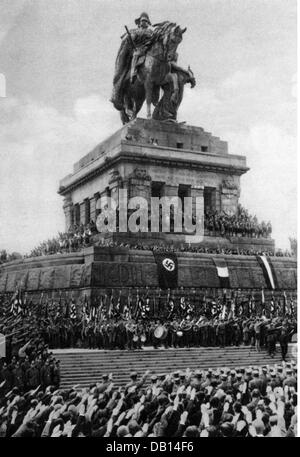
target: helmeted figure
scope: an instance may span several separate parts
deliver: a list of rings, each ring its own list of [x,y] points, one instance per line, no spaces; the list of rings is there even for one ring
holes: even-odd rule
[[[151,39],[152,35],[152,29],[150,28],[151,24],[149,17],[147,13],[142,13],[140,17],[135,20],[135,22],[139,27],[130,33],[135,47],[133,54],[131,65],[131,71],[130,80],[132,84],[136,76],[136,69],[141,60],[142,62],[145,55]]]
[[[151,23],[148,14],[144,12],[135,21],[137,28],[133,29],[121,36],[122,42],[117,57],[115,65],[115,73],[113,81],[113,91],[111,100],[117,110],[121,110],[123,106],[123,85],[124,79],[130,67],[130,82],[133,83],[136,77],[136,72],[137,68],[142,62],[148,48],[151,43],[151,39],[153,32],[151,28],[150,29]]]

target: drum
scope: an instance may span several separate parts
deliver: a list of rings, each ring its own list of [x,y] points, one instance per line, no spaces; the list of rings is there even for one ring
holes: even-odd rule
[[[147,335],[143,334],[141,336],[141,342],[144,343],[146,342],[146,336]]]
[[[176,334],[178,337],[182,337],[183,336],[183,332],[180,330],[176,332]]]
[[[138,335],[136,333],[133,337],[133,342],[137,342],[139,339]]]
[[[167,330],[163,325],[159,325],[154,331],[154,334],[155,338],[160,339],[165,339],[167,335],[168,331]]]

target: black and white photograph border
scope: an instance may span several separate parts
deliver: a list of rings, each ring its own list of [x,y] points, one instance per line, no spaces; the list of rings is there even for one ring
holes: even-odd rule
[[[297,437],[297,324],[297,10],[297,0],[61,0],[1,0],[0,24],[0,438],[80,437],[105,438],[104,453],[125,452],[136,455],[144,452],[197,453],[197,438]]]

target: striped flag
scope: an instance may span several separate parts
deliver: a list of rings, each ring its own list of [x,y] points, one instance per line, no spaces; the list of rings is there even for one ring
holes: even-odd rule
[[[275,306],[273,293],[272,292],[272,296],[270,304],[270,311],[272,315],[274,314],[275,310]]]
[[[265,280],[268,287],[270,289],[274,290],[275,288],[275,283],[273,274],[272,270],[271,265],[265,255],[258,255],[257,258],[258,262],[262,269]]]
[[[214,257],[213,260],[215,264],[217,270],[217,274],[219,279],[220,285],[220,287],[229,289],[230,287],[229,273],[226,261],[223,259],[218,258]]]
[[[76,304],[74,300],[73,295],[71,299],[70,314],[70,318],[72,319],[76,319],[77,315],[77,309]]]

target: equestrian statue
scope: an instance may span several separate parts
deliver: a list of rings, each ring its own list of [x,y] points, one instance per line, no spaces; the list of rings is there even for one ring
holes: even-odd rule
[[[143,13],[135,21],[137,28],[129,31],[125,25],[126,33],[120,38],[122,39],[115,65],[115,72],[113,82],[113,90],[111,101],[115,107],[120,113],[123,124],[135,119],[145,100],[147,107],[147,118],[151,118],[151,103],[155,108],[152,117],[157,120],[175,122],[177,121],[177,112],[183,96],[183,87],[187,83],[194,87],[196,83],[193,73],[189,67],[187,71],[177,64],[178,55],[176,51],[186,30],[171,22],[167,21],[152,25],[147,13]]]

